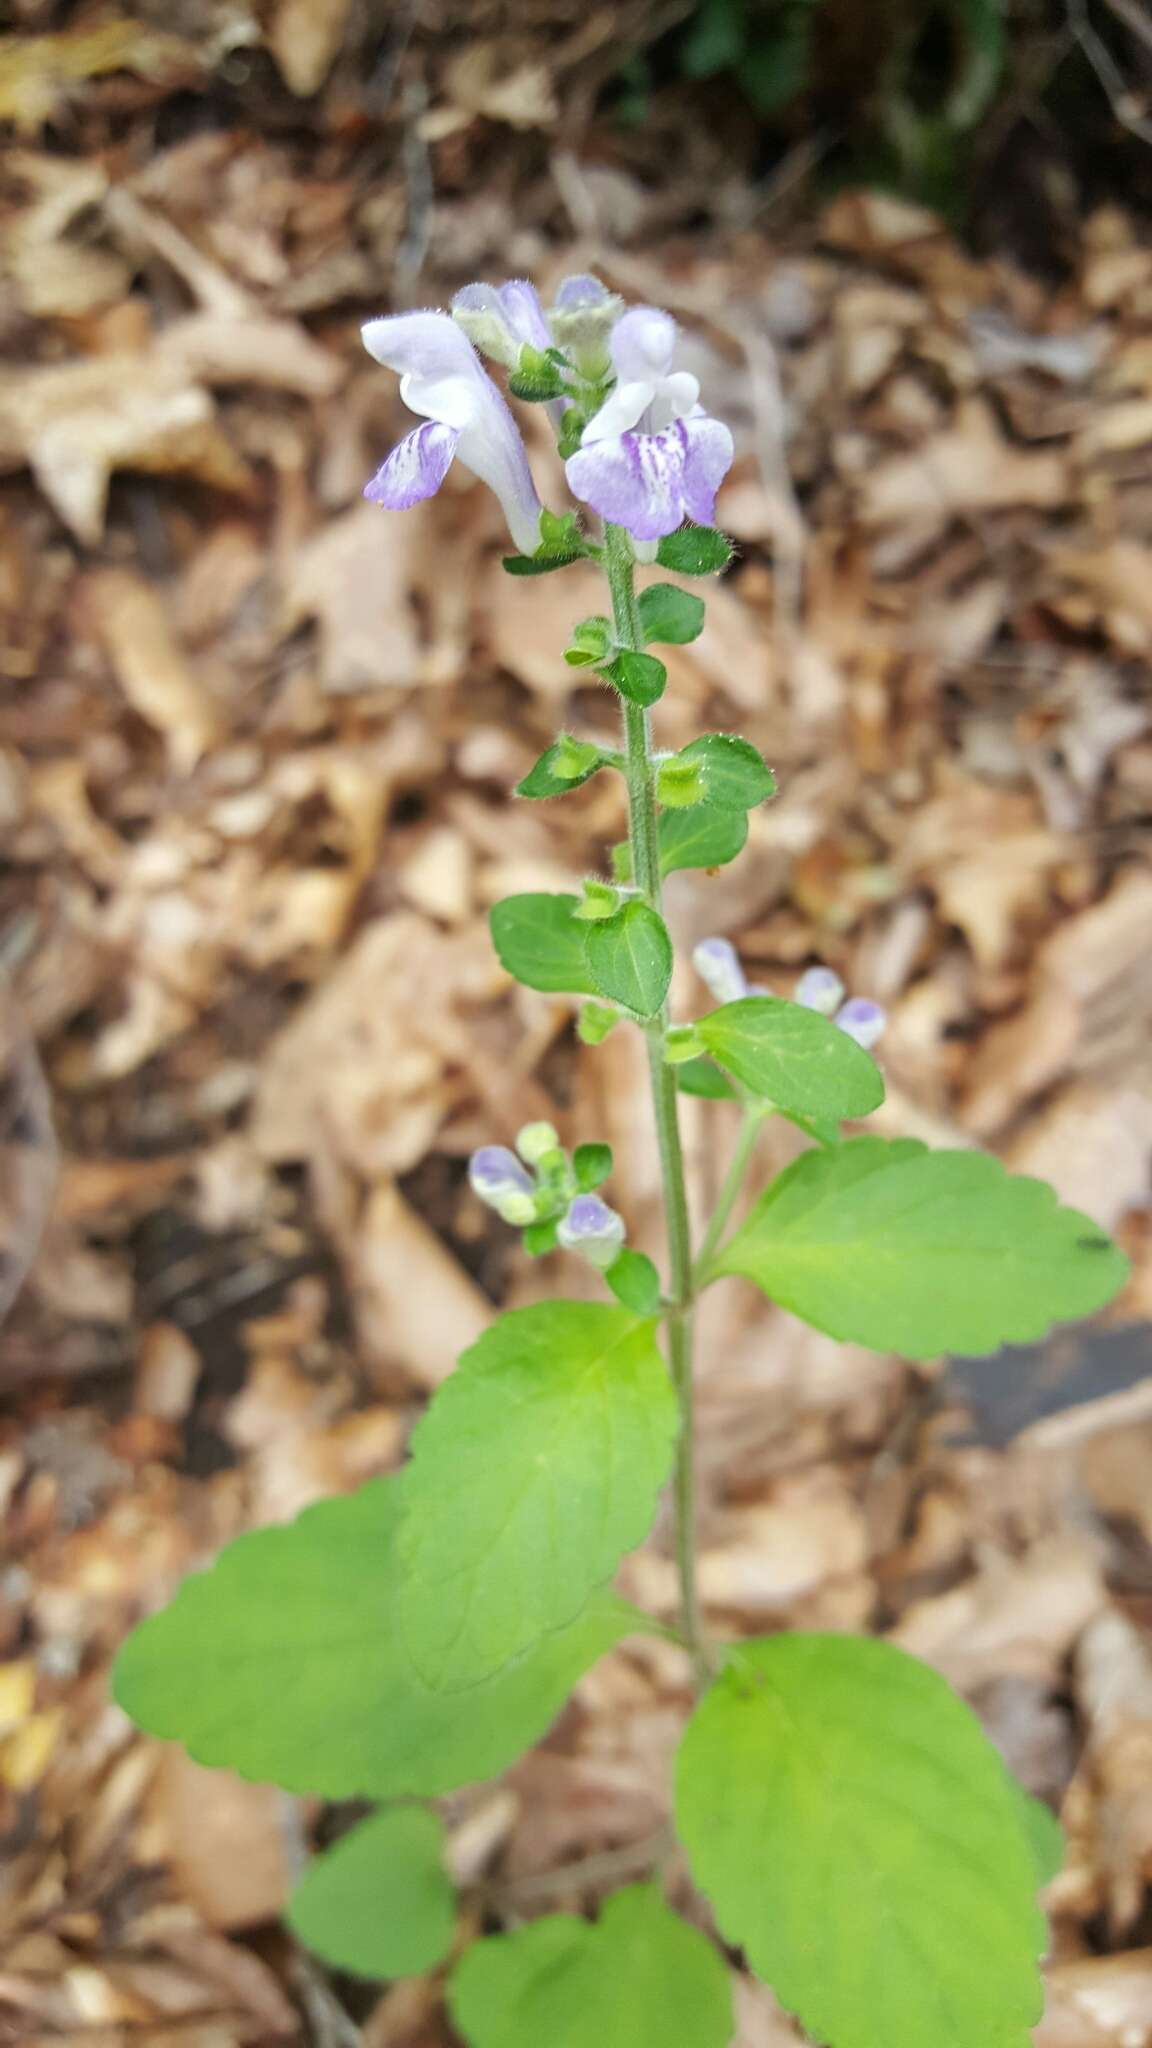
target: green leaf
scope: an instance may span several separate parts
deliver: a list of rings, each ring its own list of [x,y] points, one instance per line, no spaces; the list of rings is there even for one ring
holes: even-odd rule
[[[642,1018],[658,1013],[670,985],[673,963],[673,949],[667,929],[658,914],[647,904],[633,899],[609,920],[585,928],[586,964],[597,993],[621,1004]]]
[[[555,1250],[558,1242],[557,1225],[555,1219],[528,1225],[522,1232],[522,1244],[525,1251],[530,1257],[538,1257],[546,1255]]]
[[[608,1305],[556,1301],[504,1314],[463,1356],[456,1372],[441,1386],[412,1438],[399,1552],[407,1573],[399,1604],[409,1655],[425,1683],[445,1693],[458,1692],[488,1678],[549,1632],[573,1620],[590,1593],[646,1535],[671,1461],[678,1409],[651,1323]]]
[[[572,1162],[578,1190],[582,1192],[591,1192],[600,1187],[611,1175],[613,1168],[613,1152],[609,1145],[602,1143],[584,1143],[576,1147]]]
[[[674,1073],[678,1088],[686,1094],[710,1100],[738,1100],[738,1091],[721,1071],[710,1059],[698,1058],[675,1066]]]
[[[1033,1856],[1037,1885],[1043,1890],[1062,1870],[1065,1854],[1065,1836],[1059,1820],[1046,1804],[1024,1791],[1014,1778],[1009,1780],[1018,1803],[1018,1815]]]
[[[700,598],[669,584],[653,584],[642,590],[638,598],[638,611],[645,642],[680,645],[690,643],[700,636],[705,621],[705,605]]]
[[[321,1502],[289,1524],[252,1531],[227,1547],[210,1570],[186,1578],[170,1605],[138,1626],[119,1652],[113,1672],[114,1695],[127,1714],[149,1734],[183,1743],[197,1762],[328,1799],[432,1796],[496,1775],[546,1731],[578,1678],[602,1653],[646,1621],[609,1592],[595,1592],[579,1616],[462,1702],[426,1689],[405,1654],[396,1611],[400,1577],[395,1545],[404,1480],[374,1480],[354,1494]]]
[[[747,816],[743,811],[717,807],[706,801],[689,808],[661,812],[658,825],[662,876],[679,870],[722,866],[736,857],[745,845],[748,834]]]
[[[768,1189],[717,1261],[716,1271],[745,1274],[785,1307],[836,1338],[921,1359],[949,1352],[976,1355],[1040,1339],[1052,1323],[1090,1314],[1111,1299],[1127,1277],[1127,1260],[1090,1218],[1059,1205],[1052,1189],[1035,1179],[1010,1175],[989,1155],[968,1151],[929,1152],[919,1141],[862,1137],[797,1159]]]
[[[532,576],[547,573],[566,566],[574,560],[598,553],[581,535],[574,512],[558,516],[545,508],[540,515],[540,546],[533,556],[517,555],[503,558],[503,567],[511,575]]]
[[[658,1271],[646,1254],[624,1247],[605,1273],[605,1278],[614,1295],[623,1305],[639,1315],[652,1318],[658,1314],[661,1306],[661,1286]]]
[[[516,786],[515,794],[528,799],[540,799],[560,795],[583,784],[606,763],[602,750],[592,743],[577,741],[563,734],[555,743],[543,752],[526,776]]]
[[[1029,2048],[1028,2028],[1039,2018],[1042,2000],[1036,1960],[1045,1943],[1044,1923],[1035,1903],[1036,1869],[1002,1762],[973,1715],[936,1673],[903,1652],[873,1639],[800,1633],[741,1645],[688,1724],[677,1766],[677,1823],[696,1881],[712,1901],[720,1928],[815,2040],[849,2048]]]
[[[876,1109],[884,1100],[884,1081],[874,1061],[856,1042],[825,1017],[798,1004],[775,997],[745,997],[708,1013],[697,1022],[697,1032],[712,1056],[744,1086],[788,1114],[832,1120],[861,1117]]]
[[[776,779],[757,749],[751,743],[736,735],[711,733],[703,735],[682,749],[675,759],[699,764],[703,770],[705,797],[715,807],[749,810],[776,794]]]
[[[657,560],[660,566],[681,574],[702,575],[717,573],[726,567],[732,556],[732,545],[728,538],[716,529],[688,524],[659,541]]]
[[[636,704],[647,707],[658,701],[663,694],[667,681],[667,672],[663,663],[648,654],[623,648],[601,672],[613,683],[623,697]]]
[[[311,1862],[292,1894],[284,1917],[301,1942],[336,1968],[369,1979],[390,1979],[421,1974],[441,1962],[451,1947],[455,1922],[455,1895],[443,1862],[443,1826],[436,1815],[423,1807],[405,1806],[381,1811],[358,1826]]]
[[[585,957],[584,928],[575,915],[580,899],[568,894],[528,893],[506,898],[494,905],[490,913],[490,927],[495,949],[502,964],[520,983],[544,993],[564,992],[596,995],[599,991]]]
[[[483,1939],[469,1947],[451,1982],[449,2000],[453,2021],[471,2048],[729,2048],[735,2025],[727,1967],[706,1937],[672,1912],[655,1886],[641,1884],[608,1898],[596,1926],[566,1914],[546,1917],[510,1934]]]
[[[526,343],[521,349],[517,367],[509,376],[508,384],[510,392],[522,401],[533,402],[545,402],[568,396],[568,388],[560,367],[562,359],[557,360],[555,350],[539,350]]]
[[[592,1046],[600,1045],[622,1020],[622,1013],[599,1003],[584,1003],[577,1019],[577,1034],[582,1043]]]
[[[560,552],[541,554],[531,557],[520,555],[502,557],[502,565],[506,573],[519,577],[531,577],[543,575],[561,569],[582,558],[589,552],[583,547]]]

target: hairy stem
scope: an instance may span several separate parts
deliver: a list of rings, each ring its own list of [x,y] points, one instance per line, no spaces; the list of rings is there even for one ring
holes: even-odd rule
[[[734,1152],[694,1264],[693,1281],[697,1290],[703,1285],[712,1259],[717,1250],[734,1206],[744,1184],[748,1166],[761,1129],[770,1109],[767,1104],[746,1104]]]
[[[693,1355],[693,1271],[691,1237],[675,1077],[664,1058],[664,1035],[668,1021],[667,1005],[647,1029],[650,1081],[660,1160],[669,1261],[668,1312],[667,1319],[669,1362],[681,1415],[674,1488],[676,1557],[680,1584],[681,1626],[700,1684],[711,1675],[701,1622],[697,1575]],[[629,834],[634,882],[654,911],[663,911],[655,779],[649,714],[643,707],[624,701],[625,762],[629,805]],[[634,556],[626,531],[609,525],[605,529],[604,561],[611,593],[615,636],[620,647],[643,651],[634,582]]]

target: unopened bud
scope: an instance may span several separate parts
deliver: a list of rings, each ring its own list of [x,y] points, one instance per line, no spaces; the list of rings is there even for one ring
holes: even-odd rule
[[[503,1204],[515,1197],[531,1198],[534,1194],[534,1183],[523,1164],[509,1148],[501,1146],[484,1146],[472,1154],[468,1169],[470,1185],[480,1199],[503,1215]]]
[[[527,1194],[517,1193],[506,1197],[498,1205],[498,1213],[505,1223],[518,1228],[526,1227],[538,1220],[538,1205],[535,1197]]]
[[[563,280],[558,289],[555,303],[547,318],[554,340],[568,355],[584,378],[595,383],[610,370],[609,336],[614,325],[624,310],[624,302],[592,275],[574,275]]]
[[[800,1005],[826,1016],[831,1016],[843,1000],[845,993],[844,984],[832,969],[822,965],[807,969],[796,985],[792,999]]]
[[[552,1125],[544,1120],[527,1124],[520,1131],[516,1139],[516,1148],[522,1159],[530,1166],[537,1166],[546,1154],[556,1149],[559,1144],[558,1133]]]
[[[729,940],[721,937],[711,937],[700,941],[694,949],[692,959],[696,971],[717,1002],[723,1004],[741,999],[748,993],[746,979],[735,948]]]
[[[837,1012],[834,1019],[836,1025],[865,1050],[870,1050],[880,1040],[886,1025],[886,1013],[880,1005],[866,998],[853,998],[844,1004]]]
[[[603,1271],[612,1264],[625,1240],[626,1228],[623,1218],[596,1194],[585,1194],[577,1197],[557,1226],[557,1240],[564,1249],[577,1252]]]

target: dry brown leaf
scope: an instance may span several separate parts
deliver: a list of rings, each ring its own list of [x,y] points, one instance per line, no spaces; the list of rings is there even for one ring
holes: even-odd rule
[[[1105,1068],[1123,1082],[1131,1072],[1139,1080],[1147,1054],[1148,1026],[1152,1006],[1152,875],[1134,867],[1121,875],[1105,899],[1059,926],[1036,955],[1034,993],[1024,1011],[988,1032],[972,1058],[963,1119],[973,1132],[986,1137],[1000,1129],[1023,1101],[1071,1070],[1086,1072]]]
[[[958,1689],[970,1691],[1007,1672],[1053,1680],[1073,1643],[1105,1603],[1105,1591],[1096,1562],[1085,1545],[1067,1536],[1040,1543],[1021,1561],[996,1561],[953,1591],[913,1604],[893,1633],[893,1641],[937,1667]]]
[[[150,359],[169,364],[191,382],[213,387],[246,384],[318,398],[330,396],[346,378],[346,367],[334,353],[312,340],[300,323],[249,313],[237,318],[206,311],[176,322],[161,334]]]
[[[224,1930],[251,1926],[274,1917],[282,1907],[291,1883],[285,1827],[285,1797],[274,1787],[250,1784],[228,1772],[206,1770],[175,1746],[165,1746],[150,1798],[151,1851],[174,1865],[181,1887],[210,1927]]]
[[[418,1387],[435,1388],[453,1369],[461,1352],[478,1339],[494,1318],[494,1307],[444,1245],[393,1185],[379,1185],[369,1198],[348,1255],[348,1271],[356,1326],[369,1366],[382,1376],[397,1369]]]
[[[1064,1808],[1069,1844],[1066,1866],[1053,1891],[1052,1908],[1086,1917],[1105,1909],[1115,1935],[1129,1931],[1141,1912],[1152,1875],[1152,1653],[1147,1638],[1118,1609],[1109,1607],[1090,1622],[1077,1645],[1075,1665],[1077,1699],[1088,1727],[1087,1746]]]
[[[467,1064],[468,1038],[453,1008],[453,995],[474,984],[478,994],[494,971],[484,960],[480,933],[453,942],[415,915],[404,913],[366,925],[342,960],[267,1049],[254,1106],[250,1135],[264,1158],[277,1162],[310,1158],[323,1131],[339,1157],[367,1179],[407,1170],[425,1155],[457,1090],[448,1066]],[[419,998],[434,988],[438,999],[434,1006]]]
[[[77,86],[86,80],[124,69],[144,78],[161,80],[192,79],[200,72],[202,60],[191,42],[131,18],[114,17],[97,24],[79,23],[57,34],[11,38],[0,54],[0,120],[12,120],[22,134],[32,134],[53,116],[60,102]]]
[[[108,486],[112,472],[125,469],[190,476],[224,491],[243,492],[249,485],[248,469],[215,423],[210,394],[189,380],[181,368],[157,358],[126,353],[7,375],[0,383],[0,472],[28,465],[62,519],[82,542],[95,543],[102,533]]]
[[[332,67],[341,46],[349,13],[350,0],[279,0],[267,34],[268,46],[290,91],[299,97],[307,97],[318,91]]]
[[[316,618],[320,627],[322,680],[326,689],[336,693],[415,687],[423,678],[424,650],[412,601],[412,584],[416,565],[429,546],[428,512],[423,506],[401,517],[383,515],[378,507],[364,504],[333,521],[303,547],[291,568],[285,589],[282,631],[289,634],[307,619]]]
[[[1035,2048],[1147,2048],[1152,2039],[1152,1948],[1119,1955],[1093,1956],[1050,1965],[1046,1973],[1047,2002],[1044,2017],[1034,2034]]]
[[[874,465],[860,489],[860,516],[867,526],[880,526],[933,514],[985,513],[1016,506],[1048,508],[1064,505],[1069,495],[1068,463],[1061,453],[1019,451],[1003,438],[986,403],[974,399],[958,408],[955,425],[927,441],[912,454],[894,457]]]
[[[1130,1211],[1146,1206],[1149,1196],[1149,1160],[1152,1155],[1152,1100],[1145,1089],[1084,1082],[1064,1090],[1005,1150],[1005,1163],[1015,1172],[1030,1174],[1053,1185],[1061,1201],[1088,1213],[1105,1229],[1113,1232]]]
[[[179,772],[187,772],[222,736],[225,719],[223,706],[200,682],[178,643],[157,590],[126,568],[94,570],[85,581],[84,596],[92,610],[96,630],[131,708],[165,736],[173,766]]]

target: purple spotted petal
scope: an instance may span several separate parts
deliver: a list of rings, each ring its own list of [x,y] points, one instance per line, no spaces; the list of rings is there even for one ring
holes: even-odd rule
[[[607,520],[623,527],[640,540],[655,540],[676,530],[685,514],[682,488],[685,446],[684,423],[677,422],[660,434],[625,433],[613,440],[598,441],[580,448],[566,463],[566,475],[574,493]]]
[[[710,525],[714,522],[716,492],[732,464],[734,453],[733,438],[727,426],[703,413],[698,413],[681,422],[687,440],[683,474],[683,504],[688,516],[698,524]]]
[[[363,492],[365,498],[390,509],[403,510],[431,497],[439,488],[455,455],[460,436],[459,430],[429,419],[409,433],[391,452]]]
[[[853,998],[844,1004],[836,1014],[834,1020],[836,1025],[866,1050],[870,1050],[878,1042],[884,1031],[886,1023],[886,1014],[881,1006],[865,998]]]

